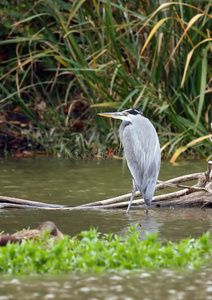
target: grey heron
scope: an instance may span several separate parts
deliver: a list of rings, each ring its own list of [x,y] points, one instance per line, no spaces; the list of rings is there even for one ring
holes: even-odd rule
[[[123,121],[120,126],[119,131],[120,139],[123,145],[125,155],[128,167],[131,173],[133,181],[132,194],[126,213],[128,214],[137,188],[139,190],[146,204],[146,213],[148,216],[148,207],[150,206],[154,192],[160,168],[161,158],[159,141],[158,136],[154,127],[148,118],[144,117],[142,112],[138,109],[134,109],[123,110],[122,112],[106,113],[99,113],[100,116],[115,118]]]

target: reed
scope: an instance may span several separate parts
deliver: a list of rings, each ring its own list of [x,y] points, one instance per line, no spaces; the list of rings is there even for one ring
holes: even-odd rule
[[[211,45],[210,26],[212,17],[209,13],[211,1],[168,2],[156,1],[151,5],[143,1],[134,1],[128,4],[124,1],[113,2],[108,0],[90,1],[81,0],[68,3],[61,1],[41,0],[35,3],[29,0],[27,7],[21,7],[14,22],[12,18],[9,3],[5,9],[8,26],[10,20],[10,30],[4,30],[4,37],[0,43],[1,49],[6,56],[0,68],[1,92],[0,108],[8,122],[3,122],[4,130],[14,131],[41,145],[49,153],[64,152],[69,153],[70,149],[79,151],[91,148],[94,152],[101,147],[118,149],[117,124],[96,116],[98,110],[120,110],[131,107],[140,107],[146,116],[152,120],[158,132],[164,156],[174,161],[182,153],[197,155],[210,158],[211,141],[208,136],[210,130],[209,123],[212,118],[211,101]],[[185,147],[185,151],[180,151],[181,147]]]

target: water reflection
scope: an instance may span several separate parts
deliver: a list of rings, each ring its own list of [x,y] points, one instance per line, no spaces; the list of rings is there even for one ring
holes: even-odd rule
[[[180,209],[171,209],[166,208],[158,209],[152,209],[149,213],[149,217],[146,219],[145,210],[138,209],[132,209],[130,215],[126,216],[124,209],[114,210],[103,210],[57,211],[30,210],[26,211],[20,210],[0,210],[0,231],[4,230],[6,232],[13,233],[18,230],[29,227],[36,228],[41,222],[49,220],[54,222],[63,233],[73,236],[84,230],[89,230],[91,226],[97,228],[100,232],[105,233],[113,232],[123,236],[128,230],[129,226],[137,224],[140,231],[140,238],[144,239],[146,231],[152,233],[157,232],[160,239],[164,241],[169,240],[178,241],[182,238],[187,238],[191,236],[195,238],[201,236],[203,232],[211,231],[212,225],[212,214],[211,210],[202,211],[193,208],[184,210]]]

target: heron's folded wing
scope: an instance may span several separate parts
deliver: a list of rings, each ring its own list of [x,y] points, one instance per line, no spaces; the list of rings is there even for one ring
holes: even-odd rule
[[[139,126],[127,125],[123,133],[123,140],[124,150],[128,166],[133,178],[134,178],[137,188],[141,191],[142,195],[148,198],[152,198],[154,191],[155,185],[158,175],[160,167],[160,149],[157,134],[153,126],[148,119],[144,118],[143,123]]]

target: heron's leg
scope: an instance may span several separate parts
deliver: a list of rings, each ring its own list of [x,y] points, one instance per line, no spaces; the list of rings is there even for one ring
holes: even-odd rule
[[[136,187],[134,179],[133,180],[132,194],[131,197],[126,213],[127,214],[128,214],[133,200],[134,199],[134,195],[136,191]]]
[[[148,216],[148,205],[146,203],[146,216]]]

